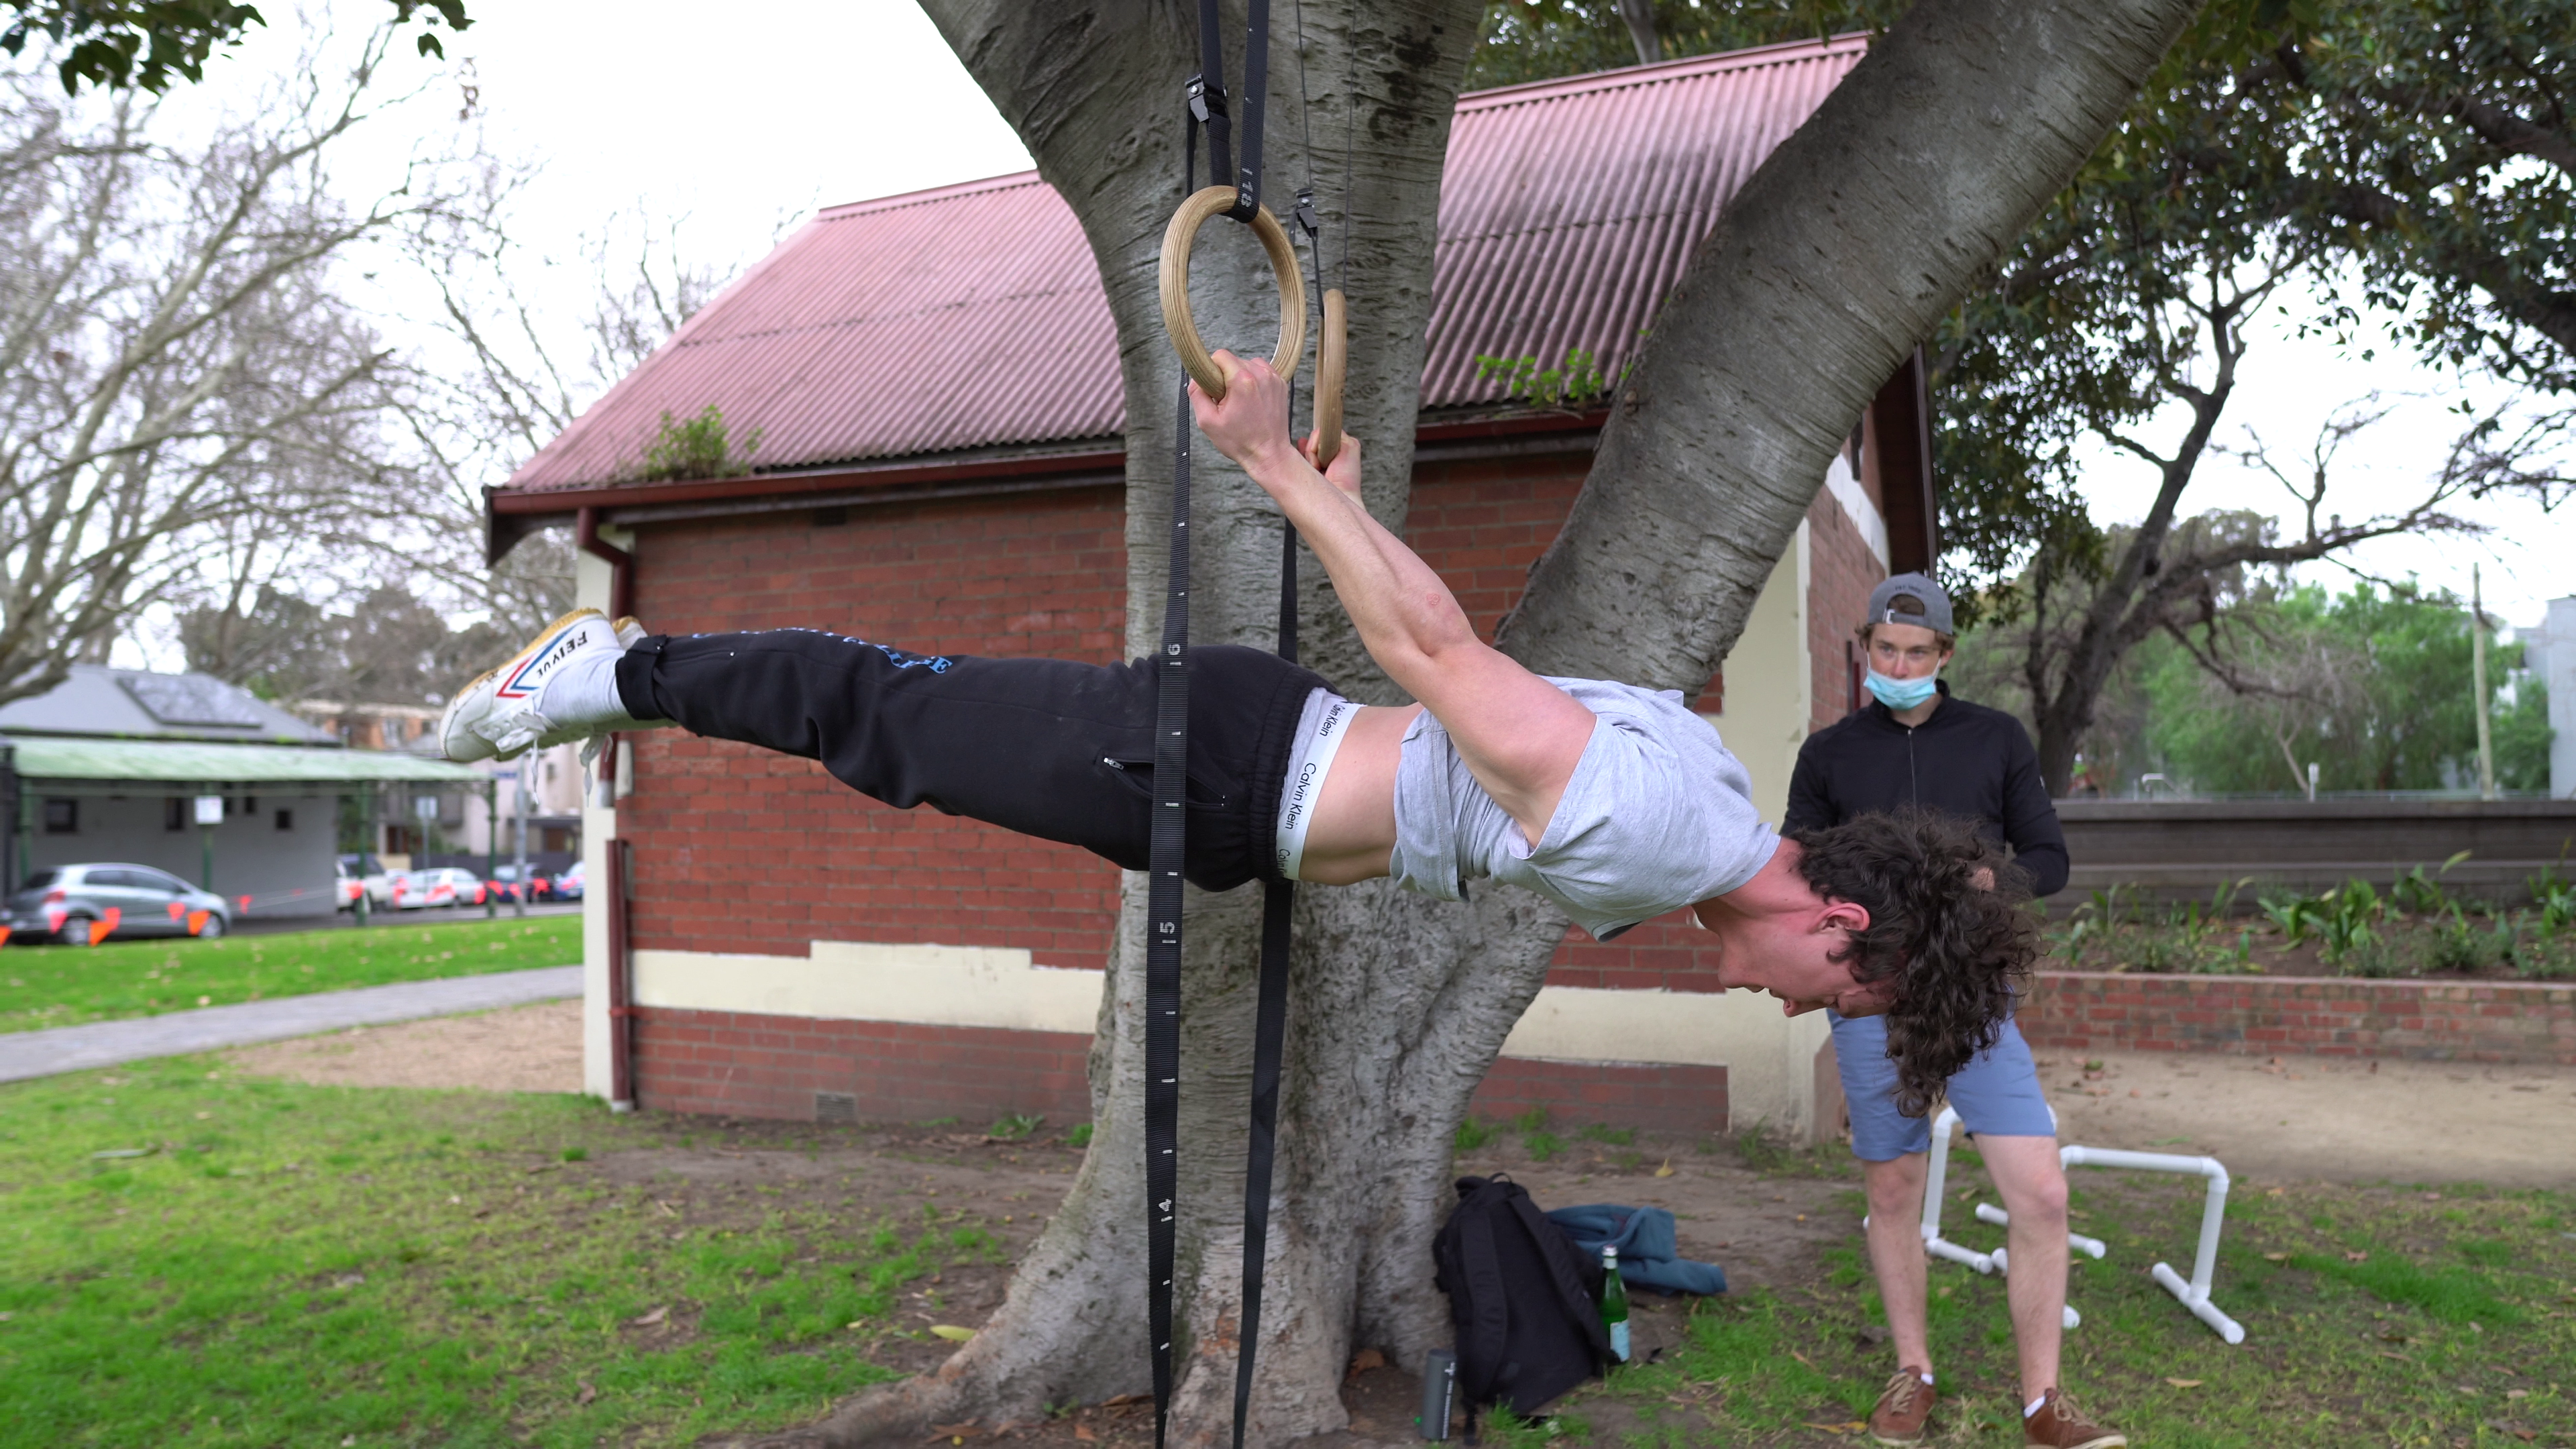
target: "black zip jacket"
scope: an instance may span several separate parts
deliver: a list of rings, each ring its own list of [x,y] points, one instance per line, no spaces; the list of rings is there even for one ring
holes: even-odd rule
[[[1954,698],[1942,682],[1940,706],[1917,728],[1899,724],[1885,705],[1873,701],[1804,741],[1789,787],[1783,833],[1834,826],[1864,813],[1917,807],[1977,821],[1989,837],[2010,847],[2038,897],[2064,889],[2070,864],[2062,828],[2039,777],[2034,746],[2019,721],[2007,713]]]

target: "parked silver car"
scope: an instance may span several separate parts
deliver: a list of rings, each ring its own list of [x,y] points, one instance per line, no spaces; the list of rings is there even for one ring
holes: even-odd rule
[[[96,939],[190,935],[192,917],[197,917],[195,934],[203,939],[220,936],[229,928],[230,906],[223,898],[153,867],[121,863],[63,865],[34,871],[8,900],[5,918],[13,939],[48,936],[63,944],[88,945]],[[104,934],[93,929],[101,923],[109,928]]]

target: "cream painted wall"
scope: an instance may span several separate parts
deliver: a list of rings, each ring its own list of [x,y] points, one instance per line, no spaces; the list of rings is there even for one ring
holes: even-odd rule
[[[610,967],[606,884],[608,855],[615,847],[617,811],[594,807],[595,792],[583,789],[581,811],[585,869],[588,883],[583,912],[584,986],[583,1025],[584,1092],[606,1099],[611,1092],[609,989]],[[612,570],[606,562],[586,554],[576,553],[576,606],[609,609]],[[631,546],[631,534],[603,528],[602,538],[620,546]]]
[[[806,958],[643,949],[635,954],[635,1001],[645,1007],[1085,1034],[1094,1030],[1106,977],[1100,972],[1042,967],[1027,950],[929,944],[814,941]],[[1785,1019],[1771,998],[1744,993],[1716,994],[1543,987],[1504,1045],[1505,1057],[1572,1062],[1727,1066],[1730,1113],[1737,1126],[1758,1122],[1803,1136],[1813,1128],[1812,1061],[1827,1032],[1821,1013]]]
[[[1776,827],[1784,815],[1789,779],[1811,718],[1812,677],[1807,640],[1808,583],[1810,576],[1809,526],[1804,521],[1764,587],[1734,648],[1724,662],[1725,687],[1722,712],[1713,718],[1728,749],[1746,766],[1753,788],[1752,798],[1763,819]]]

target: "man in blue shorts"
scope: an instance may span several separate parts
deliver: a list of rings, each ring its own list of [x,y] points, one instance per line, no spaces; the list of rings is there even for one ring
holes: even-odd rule
[[[1822,830],[1871,814],[1930,813],[1973,824],[1990,842],[2009,846],[2032,894],[2045,896],[2065,886],[2068,854],[2027,733],[2011,715],[1950,697],[1937,675],[1953,653],[1953,610],[1947,594],[1924,574],[1891,577],[1874,591],[1859,636],[1868,654],[1870,703],[1804,742],[1792,780],[1783,831]],[[2128,1440],[2078,1414],[2059,1392],[2057,1378],[2068,1260],[2066,1191],[2051,1114],[2026,1043],[2009,1017],[1945,1086],[2010,1213],[2008,1298],[2019,1351],[2026,1443],[2051,1449],[2112,1449]],[[1882,1444],[1919,1442],[1937,1395],[1926,1324],[1927,1260],[1920,1234],[1934,1101],[1900,1083],[1885,1017],[1832,1015],[1833,1041],[1870,1204],[1868,1246],[1899,1362],[1869,1419],[1870,1434]]]

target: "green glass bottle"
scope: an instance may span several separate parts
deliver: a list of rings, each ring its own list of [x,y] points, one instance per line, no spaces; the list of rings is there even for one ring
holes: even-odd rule
[[[1600,1315],[1608,1333],[1616,1360],[1624,1364],[1630,1357],[1629,1300],[1619,1268],[1615,1246],[1605,1245],[1601,1253],[1605,1277],[1600,1306]]]

